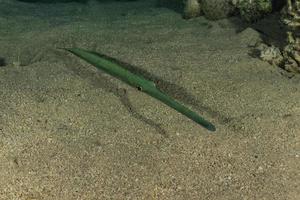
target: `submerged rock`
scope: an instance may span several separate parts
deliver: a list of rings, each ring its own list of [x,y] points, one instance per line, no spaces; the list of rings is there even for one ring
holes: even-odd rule
[[[272,12],[272,0],[253,0],[249,1],[241,0],[232,0],[232,3],[238,8],[241,18],[248,22],[254,22],[260,19],[266,15]]]
[[[212,20],[216,20],[225,18],[231,16],[234,12],[235,8],[231,2],[233,0],[201,0],[200,3],[201,1],[202,10],[206,18]]]
[[[201,12],[201,8],[200,4],[198,0],[186,0],[185,2],[184,13],[183,17],[186,19],[194,18],[195,17],[199,16]]]

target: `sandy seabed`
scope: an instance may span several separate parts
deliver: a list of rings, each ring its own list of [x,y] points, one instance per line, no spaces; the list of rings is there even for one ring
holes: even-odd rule
[[[286,78],[280,69],[251,56],[249,47],[260,40],[259,34],[249,28],[237,32],[238,19],[229,19],[212,22],[202,17],[191,20],[183,20],[180,14],[168,9],[155,7],[153,1],[143,1],[124,3],[99,3],[92,1],[85,5],[76,3],[56,4],[30,4],[9,0],[0,0],[0,153],[0,199],[65,199],[196,199],[231,200],[262,199],[271,200],[300,199],[300,143],[300,76]],[[59,49],[61,47],[79,47],[108,55],[132,66],[146,77],[156,81],[161,89],[214,123],[218,131],[210,132],[160,102],[106,74],[67,52]]]

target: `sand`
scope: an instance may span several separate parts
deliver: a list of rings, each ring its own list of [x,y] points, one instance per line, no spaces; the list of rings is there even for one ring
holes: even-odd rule
[[[0,124],[0,199],[36,200],[43,199],[209,199],[218,200],[267,199],[300,199],[300,143],[300,76],[288,76],[280,69],[251,56],[249,47],[260,40],[259,33],[249,28],[239,30],[239,20],[234,18],[211,22],[202,17],[190,20],[183,20],[180,14],[168,9],[155,7],[153,1],[102,3],[91,1],[86,5],[74,3],[58,4],[29,4],[8,0],[1,0],[0,15]],[[108,55],[131,66],[148,78],[157,81],[160,88],[216,125],[217,132],[210,132],[182,115],[156,100],[97,69],[69,53],[59,49],[61,47],[80,47]]]

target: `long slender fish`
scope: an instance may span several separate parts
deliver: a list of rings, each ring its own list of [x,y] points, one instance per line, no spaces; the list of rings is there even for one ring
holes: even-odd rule
[[[156,87],[155,83],[131,72],[116,63],[109,60],[97,54],[97,53],[78,48],[64,48],[68,51],[84,60],[93,65],[99,69],[117,78],[147,94],[160,101],[184,115],[197,123],[202,126],[211,131],[215,131],[216,130],[215,126],[211,123],[207,121],[202,117],[188,108],[181,104],[176,101],[161,91]]]

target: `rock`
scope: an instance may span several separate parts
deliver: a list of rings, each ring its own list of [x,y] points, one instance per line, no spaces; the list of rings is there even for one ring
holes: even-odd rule
[[[239,0],[235,0],[234,3],[237,8],[238,8],[241,18],[248,22],[254,22],[262,18],[267,14],[271,13],[272,11],[272,0],[263,0],[249,1]]]
[[[195,17],[199,16],[201,12],[200,5],[198,1],[199,0],[186,0],[185,5],[184,12],[184,16],[182,16],[186,19],[194,18]]]
[[[255,45],[262,42],[262,41],[261,37],[259,32],[258,32],[252,28],[248,27],[250,28],[247,28],[241,32],[239,34],[239,38],[242,42],[244,44],[247,46],[257,46]]]
[[[225,18],[231,16],[234,12],[235,8],[231,3],[232,0],[200,0],[201,4],[202,10],[206,18],[212,20],[216,20]]]

